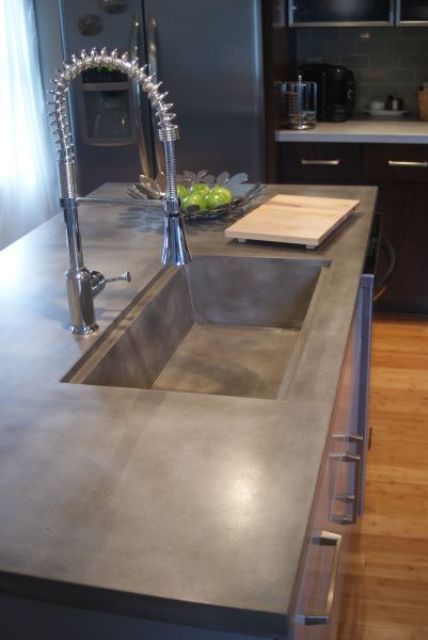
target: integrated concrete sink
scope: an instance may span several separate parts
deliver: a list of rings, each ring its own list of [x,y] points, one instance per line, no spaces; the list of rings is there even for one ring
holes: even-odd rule
[[[196,256],[190,264],[177,269],[169,268],[147,290],[143,291],[93,348],[77,364],[63,381],[76,383],[260,398],[277,398],[291,366],[296,363],[304,335],[305,321],[324,262],[317,260],[215,256]]]

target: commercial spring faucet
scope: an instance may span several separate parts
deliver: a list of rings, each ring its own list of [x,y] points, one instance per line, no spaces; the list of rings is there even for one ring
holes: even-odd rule
[[[176,116],[172,111],[173,105],[164,101],[168,93],[160,93],[161,82],[156,82],[155,76],[147,74],[147,67],[139,67],[138,59],[128,60],[127,52],[120,57],[117,50],[108,51],[104,48],[99,51],[93,48],[89,54],[83,49],[79,56],[71,55],[71,63],[64,62],[62,70],[58,71],[53,81],[54,87],[50,92],[53,98],[54,111],[49,114],[55,127],[56,142],[59,146],[59,170],[61,194],[60,203],[64,213],[69,257],[69,268],[66,273],[67,290],[71,320],[70,330],[74,333],[82,335],[93,333],[98,327],[95,317],[93,301],[94,295],[104,288],[105,283],[116,280],[131,280],[128,272],[117,278],[106,279],[102,274],[96,271],[90,272],[84,265],[78,217],[78,196],[76,163],[72,133],[70,129],[67,102],[67,92],[71,82],[85,70],[101,66],[107,66],[125,73],[131,79],[137,81],[147,95],[157,118],[159,128],[158,133],[163,146],[165,160],[166,190],[163,203],[164,219],[164,237],[162,257],[162,264],[178,266],[189,262],[191,258],[186,239],[176,187],[176,172],[174,143],[178,138],[178,126],[172,122]]]

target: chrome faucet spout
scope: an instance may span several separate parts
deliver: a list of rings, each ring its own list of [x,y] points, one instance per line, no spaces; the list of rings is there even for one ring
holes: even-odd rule
[[[54,109],[50,115],[59,147],[59,156],[58,160],[61,192],[60,202],[64,213],[69,257],[69,266],[66,277],[72,332],[83,335],[91,333],[97,329],[93,303],[93,297],[107,282],[118,279],[130,280],[124,277],[107,279],[98,272],[90,272],[84,265],[82,246],[78,218],[78,198],[76,161],[72,134],[70,129],[67,102],[67,92],[72,81],[87,69],[103,66],[107,66],[126,74],[131,79],[137,81],[147,95],[157,118],[159,137],[163,145],[165,158],[166,192],[164,199],[164,246],[162,257],[162,264],[179,266],[189,262],[191,258],[187,244],[183,220],[180,211],[176,187],[175,142],[178,138],[178,127],[173,121],[176,116],[172,111],[173,105],[165,102],[166,94],[159,91],[161,83],[156,83],[155,78],[147,74],[146,67],[139,67],[138,59],[128,60],[127,52],[120,57],[117,50],[108,51],[104,48],[100,51],[93,48],[89,54],[83,49],[78,56],[72,54],[71,63],[64,62],[62,70],[58,71],[53,81],[54,87],[51,91]]]

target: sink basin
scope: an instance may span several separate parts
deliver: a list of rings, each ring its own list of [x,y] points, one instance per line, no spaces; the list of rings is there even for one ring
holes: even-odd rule
[[[63,380],[68,382],[111,386],[260,398],[277,398],[290,364],[296,361],[295,354],[302,337],[305,320],[323,265],[321,261],[313,260],[217,256],[196,256],[190,264],[177,269],[169,268],[147,290],[143,291],[124,313]]]

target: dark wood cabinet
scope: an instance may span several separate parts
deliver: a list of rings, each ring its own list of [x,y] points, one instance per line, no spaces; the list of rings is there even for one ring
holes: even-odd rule
[[[379,144],[375,145],[363,145],[363,164],[362,183],[379,185],[378,210],[383,213],[383,233],[388,238],[395,250],[397,258],[396,270],[385,292],[375,305],[378,310],[389,312],[428,314],[428,260],[427,256],[428,236],[428,211],[427,200],[428,166],[428,147],[424,145],[402,145]],[[385,256],[381,254],[379,274],[387,268]]]
[[[397,5],[397,24],[415,24],[415,26],[419,26],[422,24],[428,24],[428,3],[424,0],[398,0]]]
[[[397,266],[393,277],[385,293],[379,300],[376,306],[378,310],[389,312],[412,313],[428,314],[428,221],[427,186],[415,183],[411,184],[396,183],[380,185],[378,201],[378,210],[383,212],[383,227],[384,233],[393,245],[397,255]],[[386,267],[385,258],[381,255],[379,269],[381,273]]]
[[[383,232],[394,248],[398,265],[385,291],[376,303],[377,311],[428,315],[428,145],[395,144],[309,143],[279,143],[279,172],[280,182],[287,183],[363,184],[379,186],[377,209],[383,214]],[[388,267],[388,256],[381,253],[376,280],[381,280]]]
[[[279,145],[279,174],[280,182],[330,183],[334,184],[359,182],[361,171],[361,145],[326,143],[287,143]]]
[[[363,182],[374,182],[379,184],[392,182],[409,183],[428,183],[428,151],[426,145],[418,145],[404,144],[400,145],[384,144],[377,144],[375,145],[364,145],[362,178]]]

